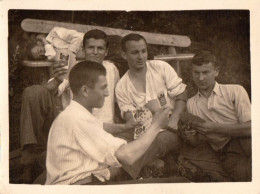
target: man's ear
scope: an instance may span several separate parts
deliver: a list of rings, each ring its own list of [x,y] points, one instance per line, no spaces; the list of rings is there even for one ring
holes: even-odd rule
[[[123,50],[121,54],[121,55],[123,59],[127,60],[126,55],[126,54]]]
[[[89,93],[89,88],[85,85],[84,85],[80,88],[80,92],[82,96],[87,97],[88,97]]]
[[[215,69],[215,76],[216,78],[219,74],[219,66],[216,66]]]
[[[106,49],[105,58],[107,56],[109,48]]]

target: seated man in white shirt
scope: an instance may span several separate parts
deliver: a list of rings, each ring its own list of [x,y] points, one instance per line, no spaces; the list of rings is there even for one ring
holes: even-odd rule
[[[239,85],[227,85],[218,84],[215,80],[219,73],[219,67],[216,61],[216,57],[207,51],[202,51],[194,56],[192,60],[192,73],[193,79],[198,89],[198,93],[187,101],[187,108],[188,112],[200,117],[206,121],[203,123],[195,122],[191,122],[191,127],[201,134],[205,136],[207,140],[213,149],[218,152],[223,163],[223,166],[230,176],[235,181],[251,181],[251,164],[252,166],[251,156],[251,104],[247,93],[243,87]]]
[[[47,177],[46,184],[84,184],[91,183],[94,177],[103,182],[112,179],[114,175],[113,173],[115,168],[120,167],[122,163],[130,166],[134,164],[137,160],[143,156],[158,134],[160,129],[166,127],[168,123],[169,108],[160,109],[158,114],[155,115],[151,126],[147,132],[137,140],[127,144],[125,140],[119,138],[113,137],[110,133],[106,132],[106,126],[92,114],[93,108],[100,108],[103,106],[105,99],[109,94],[107,86],[106,71],[102,65],[95,62],[87,61],[83,61],[74,66],[71,71],[69,77],[70,86],[73,93],[73,99],[68,107],[57,116],[51,127],[48,139],[46,169],[47,167]],[[110,124],[110,128],[118,126],[115,124]]]
[[[41,166],[45,166],[45,157],[48,133],[52,123],[57,114],[53,97],[57,90],[59,95],[63,94],[64,105],[68,105],[71,98],[69,90],[63,87],[59,87],[68,71],[68,69],[64,69],[60,64],[56,63],[53,68],[54,78],[45,85],[35,85],[28,87],[24,90],[22,98],[21,117],[20,121],[22,156],[21,162],[24,167],[24,183],[32,183],[34,177],[31,176],[32,172],[32,167],[34,163],[39,163],[40,161]],[[103,107],[94,109],[92,113],[102,121],[108,123],[114,123],[115,107],[114,109],[115,101],[115,97],[114,92],[116,83],[119,79],[119,74],[117,69],[113,63],[109,61],[105,61],[104,59],[108,51],[108,43],[107,36],[102,30],[91,30],[84,35],[81,33],[76,35],[76,37],[81,37],[81,41],[83,38],[83,46],[85,54],[85,59],[103,64],[107,72],[106,77],[108,81],[108,89],[110,94],[106,99]],[[54,28],[61,37],[74,37],[73,35],[69,36],[66,31],[60,29]],[[62,41],[58,41],[58,37],[53,35],[54,31],[52,34],[54,38],[49,40],[56,42],[55,46]],[[124,130],[125,129],[110,130],[111,133],[116,133]],[[74,48],[72,45],[66,49]],[[76,60],[74,60],[73,66]],[[77,40],[76,43],[79,45]]]
[[[116,87],[116,95],[118,104],[121,111],[121,116],[127,121],[134,120],[132,112],[141,107],[146,107],[154,114],[163,106],[171,106],[172,112],[168,128],[172,131],[167,130],[160,133],[157,138],[158,145],[165,152],[162,154],[158,154],[159,157],[165,154],[169,151],[179,151],[181,145],[181,141],[176,132],[178,122],[180,115],[186,107],[186,102],[187,98],[185,89],[186,85],[182,83],[182,79],[178,77],[177,73],[175,71],[168,63],[157,60],[147,60],[148,55],[147,50],[147,44],[145,38],[138,34],[129,34],[122,38],[121,44],[123,52],[123,56],[128,62],[129,69],[122,78],[121,78]],[[162,100],[163,105],[159,103],[158,96],[164,96]],[[134,131],[129,131],[130,135],[129,138],[133,138]]]

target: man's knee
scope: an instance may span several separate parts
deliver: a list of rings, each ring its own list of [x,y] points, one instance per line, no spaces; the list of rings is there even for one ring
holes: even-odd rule
[[[46,88],[40,85],[33,85],[31,86],[30,86],[24,89],[22,97],[24,98],[22,99],[33,100],[38,99],[45,95],[48,95],[48,92]]]
[[[161,148],[164,152],[165,154],[170,151],[173,151],[178,153],[181,148],[182,144],[182,141],[180,137],[176,133],[168,131],[164,131],[159,133],[155,141],[157,142],[157,143]]]

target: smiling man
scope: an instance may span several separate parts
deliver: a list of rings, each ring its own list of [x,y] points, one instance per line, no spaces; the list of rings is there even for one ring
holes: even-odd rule
[[[239,85],[225,85],[217,83],[215,80],[219,73],[219,67],[215,56],[207,51],[202,51],[194,56],[192,60],[192,76],[195,83],[198,88],[198,93],[187,101],[187,111],[207,121],[203,123],[191,122],[192,127],[198,132],[206,137],[212,148],[219,153],[221,159],[224,167],[234,181],[251,181],[251,163],[252,165],[251,156],[251,104],[247,93],[243,87]]]

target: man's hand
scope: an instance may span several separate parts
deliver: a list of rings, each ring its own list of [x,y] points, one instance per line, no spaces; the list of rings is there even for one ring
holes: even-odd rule
[[[53,66],[53,73],[54,77],[58,82],[62,82],[65,77],[65,76],[68,72],[68,69],[64,68],[64,66],[67,66],[62,63],[59,64],[58,62],[55,62]]]
[[[196,130],[199,133],[203,135],[205,135],[213,133],[215,128],[215,123],[208,121],[202,122],[204,123],[192,121],[190,123],[192,128]]]
[[[160,129],[165,128],[168,126],[169,120],[169,114],[171,110],[171,108],[169,107],[164,107],[166,108],[162,108],[154,114],[153,119],[152,125],[153,124],[158,125],[156,126]]]
[[[125,130],[133,129],[134,128],[137,126],[139,126],[143,124],[143,122],[141,121],[136,121],[133,119],[131,119],[124,124],[125,125],[124,129],[125,127]]]

